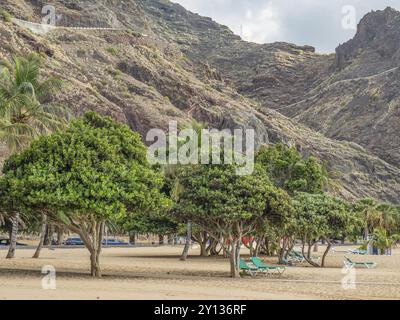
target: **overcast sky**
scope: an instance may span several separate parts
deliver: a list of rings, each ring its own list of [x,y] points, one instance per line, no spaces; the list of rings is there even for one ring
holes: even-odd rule
[[[400,10],[400,0],[171,0],[182,5],[191,11],[212,18],[216,21],[229,27],[237,34],[241,35],[243,39],[259,43],[266,43],[278,41],[290,42],[301,45],[307,44],[316,47],[318,52],[324,53],[333,52],[337,46],[351,38],[355,33],[355,24],[367,13],[372,10],[380,10],[390,6]]]

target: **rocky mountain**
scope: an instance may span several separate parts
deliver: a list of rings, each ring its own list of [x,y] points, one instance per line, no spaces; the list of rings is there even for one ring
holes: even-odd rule
[[[261,45],[245,42],[228,29],[207,18],[191,13],[179,5],[163,0],[40,1],[0,0],[1,8],[16,18],[32,22],[41,22],[41,8],[48,3],[55,5],[58,19],[56,28],[45,34],[36,34],[29,30],[29,24],[23,24],[0,17],[0,57],[22,55],[32,51],[40,52],[45,58],[45,71],[64,79],[64,87],[55,100],[68,106],[78,114],[88,109],[111,115],[145,135],[150,128],[167,128],[168,120],[177,120],[182,123],[194,118],[216,128],[255,128],[258,143],[283,142],[293,145],[306,154],[313,154],[323,159],[336,174],[340,189],[331,190],[349,199],[370,196],[387,201],[400,202],[400,171],[396,157],[398,150],[386,150],[386,156],[368,142],[367,136],[373,135],[361,118],[344,117],[340,128],[334,130],[329,125],[332,109],[321,110],[322,127],[317,127],[311,120],[301,116],[303,112],[315,113],[316,106],[322,108],[326,105],[319,102],[324,96],[323,92],[336,92],[336,99],[343,99],[344,93],[336,88],[335,82],[352,78],[351,69],[362,60],[359,53],[372,47],[365,44],[360,50],[352,48],[358,45],[348,45],[336,55],[318,55],[312,47],[281,43]],[[356,85],[366,79],[349,80],[347,99],[357,94]],[[334,104],[333,94],[326,95],[327,105],[336,111],[344,106]],[[377,118],[379,113],[376,107],[364,111],[364,118]],[[75,29],[71,27],[115,28],[112,30]],[[389,133],[388,120],[382,120],[382,130]],[[385,79],[396,75],[395,70],[381,75]],[[371,78],[384,89],[388,89],[380,79]],[[359,106],[366,102],[356,99],[352,105]],[[392,144],[399,140],[393,135]],[[372,75],[358,74],[358,78]]]

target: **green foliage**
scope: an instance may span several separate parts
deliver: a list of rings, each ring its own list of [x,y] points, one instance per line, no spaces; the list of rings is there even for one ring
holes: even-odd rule
[[[296,215],[297,235],[299,239],[307,240],[313,240],[324,239],[328,241],[334,238],[339,238],[353,231],[353,229],[360,223],[351,212],[349,205],[341,200],[324,193],[320,194],[297,193],[294,198],[294,204]]]
[[[117,48],[113,47],[108,47],[106,50],[107,52],[115,56],[117,56],[119,51]]]
[[[83,118],[73,122],[67,132],[57,132],[50,136],[42,137],[32,143],[28,149],[19,154],[13,156],[5,163],[3,171],[10,195],[16,205],[28,207],[39,211],[43,210],[58,222],[70,225],[74,221],[84,219],[105,220],[122,218],[128,214],[141,214],[152,211],[156,211],[164,205],[168,205],[168,201],[159,191],[163,184],[162,176],[153,171],[146,161],[146,148],[143,144],[139,135],[131,131],[126,125],[118,124],[108,117],[102,117],[92,112],[87,112]]]
[[[167,216],[159,215],[152,215],[147,214],[143,215],[137,215],[128,218],[124,224],[124,229],[128,231],[132,231],[141,234],[150,233],[162,235],[167,235],[174,234],[178,232],[179,224],[175,222]]]
[[[379,227],[374,231],[373,238],[373,246],[377,248],[380,252],[381,254],[385,254],[385,251],[392,248],[396,243],[400,241],[400,234],[396,234],[390,235],[389,234],[387,230],[381,227]]]
[[[44,134],[48,134],[58,128],[63,128],[72,115],[63,107],[49,103],[51,95],[60,88],[61,84],[59,78],[49,77],[42,81],[40,79],[41,58],[36,54],[32,54],[25,58],[15,57],[12,63],[6,60],[1,61],[0,66],[0,139],[13,151],[20,150],[27,146],[35,137]]]
[[[400,231],[400,212],[399,207],[394,206],[390,204],[381,203],[374,199],[368,198],[360,200],[353,205],[353,211],[363,222],[365,237],[369,233],[374,233],[375,229],[381,228],[385,229],[389,235],[399,233]]]
[[[0,9],[0,18],[5,21],[7,22],[11,22],[12,20],[12,15],[10,13],[3,9]]]
[[[266,147],[261,147],[256,156],[256,162],[262,165],[276,186],[285,190],[292,194],[296,192],[318,193],[322,192],[327,179],[326,172],[323,167],[316,158],[312,157],[307,158],[303,158],[301,154],[295,149],[282,144],[277,144],[277,145]]]
[[[266,174],[262,170],[256,169],[254,175],[244,176],[238,176],[235,171],[235,167],[231,165],[198,165],[182,167],[178,169],[178,176],[180,184],[184,190],[179,196],[175,210],[175,216],[183,221],[192,221],[211,233],[221,232],[227,235],[241,236],[239,233],[248,231],[253,228],[258,220],[263,218],[270,211],[278,210],[279,206],[277,199],[272,197],[277,190],[272,186]],[[241,225],[240,229],[236,229],[239,223]],[[271,200],[268,207],[266,203]]]

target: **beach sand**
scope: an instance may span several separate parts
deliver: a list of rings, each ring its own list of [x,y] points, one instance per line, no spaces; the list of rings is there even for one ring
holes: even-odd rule
[[[89,275],[89,255],[87,249],[59,249],[53,250],[43,249],[40,259],[31,259],[34,249],[17,250],[16,258],[12,260],[5,260],[6,250],[0,250],[0,299],[182,299],[337,299],[400,299],[400,250],[394,250],[393,256],[369,256],[347,255],[355,261],[375,261],[379,266],[375,269],[357,269],[355,274],[356,288],[343,288],[342,280],[346,275],[342,273],[344,253],[330,253],[327,262],[327,268],[322,269],[304,265],[290,266],[281,278],[261,276],[236,279],[229,278],[229,261],[221,257],[202,258],[198,256],[199,250],[195,248],[191,250],[189,259],[184,262],[178,260],[182,249],[180,245],[146,248],[105,248],[102,253],[101,260],[103,279],[92,279]],[[46,290],[42,289],[42,266],[52,265],[56,271],[56,290]],[[265,258],[268,263],[275,264],[277,258]]]

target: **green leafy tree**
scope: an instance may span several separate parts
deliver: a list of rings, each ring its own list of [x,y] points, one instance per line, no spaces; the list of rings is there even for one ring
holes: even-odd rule
[[[272,183],[277,187],[283,189],[292,196],[297,192],[315,193],[316,194],[322,193],[329,180],[328,172],[325,167],[314,157],[303,157],[295,148],[282,144],[261,147],[256,156],[256,163],[259,164],[271,179]],[[293,210],[287,210],[287,212],[280,217],[279,224],[268,222],[264,225],[259,226],[258,232],[255,236],[258,241],[263,241],[268,246],[265,251],[270,252],[269,247],[278,248],[279,263],[285,263],[288,255],[295,245],[296,237],[295,231],[296,223]],[[258,248],[261,243],[257,243]]]
[[[273,199],[273,195],[278,191],[272,186],[268,177],[263,170],[256,169],[252,175],[244,176],[237,176],[234,165],[198,165],[194,166],[185,166],[179,169],[178,175],[180,183],[185,191],[180,194],[174,211],[176,218],[191,221],[199,226],[215,239],[219,241],[221,235],[224,240],[221,244],[230,255],[231,277],[239,277],[239,261],[241,241],[242,237],[252,233],[259,221],[265,219],[271,210],[275,209],[280,204],[268,200]]]
[[[21,208],[28,208],[38,215],[45,214],[52,223],[63,226],[80,235],[90,253],[92,277],[101,277],[99,260],[105,222],[121,219],[131,214],[145,214],[169,205],[169,201],[160,191],[164,179],[150,167],[146,159],[146,148],[142,142],[139,134],[131,131],[127,126],[114,122],[111,118],[100,116],[92,112],[87,112],[82,119],[73,122],[65,132],[58,132],[34,141],[29,148],[19,154],[14,155],[6,161],[3,171],[5,175],[2,182],[5,198],[13,201],[12,205]]]
[[[359,222],[352,213],[348,204],[341,200],[324,193],[319,194],[297,193],[294,198],[294,205],[296,214],[297,238],[301,239],[303,244],[302,249],[303,255],[310,264],[317,267],[324,267],[326,258],[332,246],[331,239],[340,238],[345,234],[351,233],[357,226]],[[310,258],[312,246],[319,240],[323,240],[327,242],[327,247],[322,257],[320,266]],[[305,250],[305,246],[309,246],[306,254]]]
[[[318,160],[314,157],[304,158],[295,148],[287,146],[283,144],[278,144],[271,146],[265,146],[261,147],[256,156],[256,162],[263,166],[263,167],[271,178],[274,185],[285,190],[291,194],[297,192],[318,193],[322,192],[327,182],[327,172]]]

